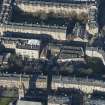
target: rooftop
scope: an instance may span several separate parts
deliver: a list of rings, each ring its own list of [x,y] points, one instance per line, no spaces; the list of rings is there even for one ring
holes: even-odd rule
[[[41,102],[37,102],[27,101],[19,100],[17,103],[17,105],[42,105]]]
[[[40,41],[38,40],[30,39],[32,40],[28,40],[27,44],[26,42],[24,43],[17,43],[16,48],[21,49],[34,50],[39,50],[40,48]]]
[[[94,3],[96,1],[94,0],[27,0],[27,2],[34,2],[38,1],[43,2],[47,2],[60,3],[86,3],[86,2],[90,3]],[[23,0],[23,1],[24,1],[25,0]]]
[[[63,83],[67,84],[65,83],[70,84],[68,83],[75,84],[82,84],[90,86],[88,85],[90,85],[104,87],[105,86],[105,82],[93,79],[89,79],[77,78],[63,77],[57,76],[53,76],[52,81],[55,82],[59,83]]]
[[[49,96],[48,99],[48,103],[59,104],[60,105],[65,104],[69,105],[68,104],[70,105],[70,100],[68,96],[65,96],[57,95],[55,96]]]
[[[11,75],[13,74],[0,74],[0,80],[10,80],[19,81],[20,79],[20,75],[15,74]],[[45,76],[36,76],[33,78],[37,80],[35,81],[46,81],[47,79],[47,77]],[[29,76],[28,75],[26,76],[22,76],[22,81],[29,81]]]
[[[105,105],[105,101],[103,100],[98,99],[100,100],[97,99],[96,101],[95,98],[93,101],[93,99],[89,101],[89,105]]]
[[[61,46],[61,50],[59,55],[59,59],[65,59],[78,58],[83,58],[84,54],[82,47],[68,46]]]
[[[52,37],[46,34],[36,34],[26,33],[16,32],[12,32],[6,31],[8,32],[4,32],[4,38],[5,36],[7,40],[7,38],[14,39],[12,38],[19,39],[23,39],[21,40],[26,39],[35,39],[39,40],[46,41],[52,40]]]
[[[26,44],[33,45],[40,45],[40,41],[35,39],[31,39],[27,41],[29,42]]]

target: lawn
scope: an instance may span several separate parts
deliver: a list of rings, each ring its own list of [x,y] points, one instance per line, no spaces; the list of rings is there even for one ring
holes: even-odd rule
[[[9,105],[9,103],[14,99],[10,98],[0,98],[0,105]]]

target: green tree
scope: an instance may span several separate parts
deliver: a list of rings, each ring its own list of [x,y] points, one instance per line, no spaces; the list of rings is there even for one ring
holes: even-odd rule
[[[39,15],[40,13],[39,17],[41,21],[42,25],[47,18],[47,14],[43,11],[40,11]]]
[[[46,15],[49,17],[58,17],[58,16],[57,12],[56,14],[52,11],[51,11]]]
[[[91,68],[86,69],[82,68],[80,68],[79,71],[80,75],[88,75],[86,76],[92,75],[93,71]]]
[[[88,67],[92,69],[95,76],[99,77],[99,75],[101,75],[105,72],[105,68],[101,59],[97,57],[87,57],[86,60]]]
[[[88,21],[88,14],[84,12],[80,12],[82,13],[78,14],[77,19],[79,21],[86,24]]]
[[[69,18],[75,20],[77,20],[77,16],[78,16],[76,12],[75,11],[71,11],[70,15],[69,13]]]

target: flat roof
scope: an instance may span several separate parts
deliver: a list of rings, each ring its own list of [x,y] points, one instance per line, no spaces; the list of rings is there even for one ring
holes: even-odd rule
[[[32,39],[28,40],[28,43],[26,44],[33,45],[40,45],[40,41],[36,39]]]
[[[60,105],[65,104],[69,104],[71,101],[69,97],[67,96],[55,95],[57,96],[48,96],[48,103],[58,104],[62,104]]]
[[[28,101],[18,100],[16,105],[42,105],[42,103],[40,102],[36,102]]]

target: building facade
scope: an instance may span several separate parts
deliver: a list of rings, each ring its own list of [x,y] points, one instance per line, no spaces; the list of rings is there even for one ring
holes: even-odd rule
[[[23,58],[26,57],[32,59],[39,59],[40,45],[40,41],[36,40],[29,40],[28,43],[24,43],[22,44],[20,43],[16,45],[16,49],[15,50],[17,55],[21,55]]]

